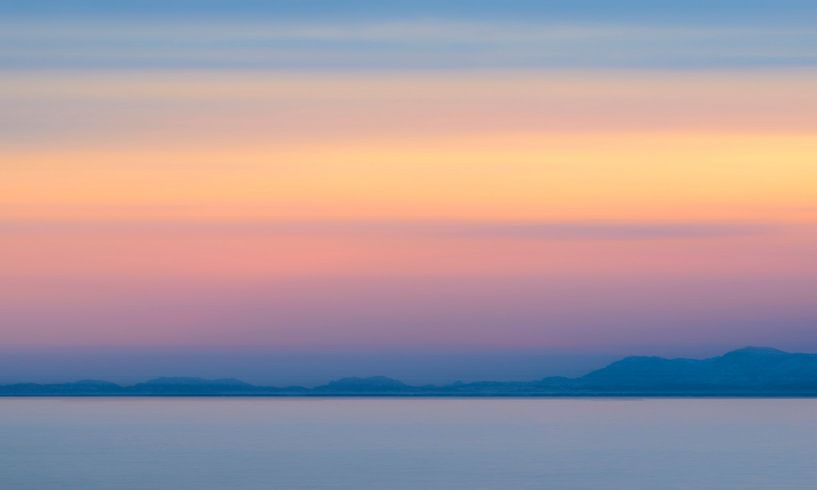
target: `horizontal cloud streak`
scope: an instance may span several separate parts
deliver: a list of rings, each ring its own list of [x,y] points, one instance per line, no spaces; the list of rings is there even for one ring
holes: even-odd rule
[[[128,18],[138,20],[149,20],[157,16],[194,18],[198,20],[232,18],[263,18],[291,20],[309,18],[349,19],[354,18],[427,18],[431,16],[450,16],[473,19],[553,19],[564,20],[587,19],[645,19],[675,22],[682,20],[704,22],[723,20],[807,22],[807,16],[817,14],[817,8],[812,0],[688,0],[684,2],[656,2],[652,0],[555,0],[551,1],[529,0],[399,0],[385,2],[378,0],[347,0],[343,2],[332,0],[173,0],[142,0],[130,2],[112,2],[104,0],[31,0],[24,2],[0,2],[0,13],[12,17],[39,16]]]
[[[626,240],[733,237],[773,233],[785,230],[783,225],[771,223],[714,222],[681,222],[671,223],[649,222],[569,221],[507,221],[375,220],[298,220],[276,221],[189,221],[10,221],[0,222],[0,231],[7,233],[38,233],[127,232],[173,234],[219,233],[223,234],[340,235],[396,235],[413,237],[509,238],[522,238],[548,240]]]
[[[1,24],[0,40],[29,42],[36,45],[57,47],[57,42],[73,42],[80,46],[107,43],[111,44],[139,42],[143,46],[159,46],[169,42],[183,45],[211,47],[213,43],[236,41],[265,43],[281,41],[382,42],[395,42],[425,44],[443,42],[452,42],[472,44],[497,43],[561,42],[594,39],[621,41],[679,40],[698,41],[733,39],[755,39],[758,35],[780,36],[787,38],[812,38],[816,36],[811,28],[782,29],[778,27],[688,26],[588,23],[561,24],[522,22],[473,22],[432,20],[428,21],[411,21],[308,23],[301,24],[248,21],[242,23],[230,22],[207,25],[198,24],[156,23],[146,26],[125,23],[118,25],[91,23],[63,23]]]
[[[810,66],[817,63],[817,33],[811,28],[767,26],[753,27],[592,23],[513,22],[470,22],[439,20],[400,22],[387,20],[378,22],[287,23],[218,21],[205,25],[181,22],[152,23],[149,27],[103,22],[22,23],[5,24],[0,31],[0,68],[18,68],[301,68],[308,69],[425,68],[682,67]]]

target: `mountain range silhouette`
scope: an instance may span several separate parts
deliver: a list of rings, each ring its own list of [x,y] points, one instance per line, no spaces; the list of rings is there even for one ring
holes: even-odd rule
[[[644,356],[627,357],[578,378],[552,377],[526,382],[477,382],[414,386],[384,376],[341,378],[313,388],[298,386],[279,387],[254,385],[235,379],[210,379],[190,377],[163,377],[128,386],[97,380],[83,380],[71,383],[51,384],[23,383],[0,385],[0,396],[817,396],[817,354],[791,353],[767,347],[747,347],[706,359],[667,358]]]

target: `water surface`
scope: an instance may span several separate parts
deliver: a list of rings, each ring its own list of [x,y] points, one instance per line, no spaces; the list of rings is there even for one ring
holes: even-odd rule
[[[270,489],[274,488],[401,489],[534,489],[817,489],[817,399],[455,399],[401,398],[0,398],[0,482],[3,489]]]

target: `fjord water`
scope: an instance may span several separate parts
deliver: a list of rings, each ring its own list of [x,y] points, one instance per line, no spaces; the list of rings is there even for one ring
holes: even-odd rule
[[[584,398],[579,399],[285,398],[0,398],[0,483],[7,489],[247,489],[294,488],[382,489],[386,488],[493,489],[524,488],[583,489],[615,488],[640,489],[811,489],[817,487],[817,399]]]

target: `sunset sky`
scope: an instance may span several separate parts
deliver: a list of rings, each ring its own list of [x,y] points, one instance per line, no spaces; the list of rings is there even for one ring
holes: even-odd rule
[[[69,364],[98,368],[95,377],[140,376],[160,365],[166,375],[237,374],[250,380],[306,382],[338,375],[391,374],[415,379],[488,378],[483,363],[490,358],[495,378],[526,378],[581,369],[595,359],[633,353],[700,356],[750,344],[817,352],[817,3],[810,1],[717,0],[680,2],[575,0],[533,1],[318,1],[136,0],[127,2],[35,0],[24,2],[0,1],[0,357],[14,355],[17,377],[58,380]]]

